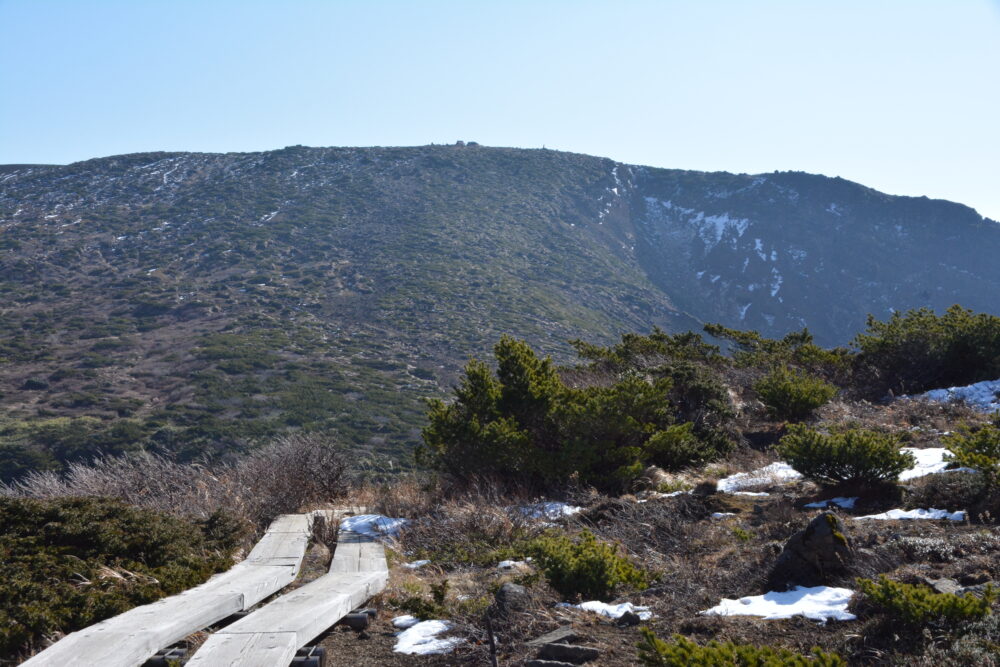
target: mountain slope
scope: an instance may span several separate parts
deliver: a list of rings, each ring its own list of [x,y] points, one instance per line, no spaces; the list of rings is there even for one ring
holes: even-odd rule
[[[291,148],[252,154],[153,153],[110,157],[64,166],[0,167],[0,292],[4,304],[0,335],[1,446],[23,469],[71,459],[93,450],[119,451],[140,445],[179,452],[185,457],[230,450],[290,427],[332,431],[358,447],[402,457],[417,437],[423,410],[420,398],[440,393],[469,355],[484,355],[502,332],[524,337],[537,347],[566,359],[570,337],[605,343],[621,333],[658,326],[677,332],[711,320],[777,335],[807,324],[823,343],[845,342],[862,326],[866,313],[958,302],[980,310],[1000,312],[1000,226],[955,203],[886,196],[845,180],[791,173],[752,176],[651,169],[555,151],[488,148],[473,145],[405,148]]]

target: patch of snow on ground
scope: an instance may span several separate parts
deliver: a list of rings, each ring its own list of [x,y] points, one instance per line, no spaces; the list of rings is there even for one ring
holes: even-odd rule
[[[386,517],[382,515],[367,514],[345,517],[340,520],[339,526],[341,530],[348,530],[359,534],[373,536],[396,536],[402,527],[409,523],[409,519]]]
[[[771,292],[770,293],[772,297],[775,297],[779,292],[783,282],[783,278],[781,274],[777,268],[772,268]]]
[[[459,638],[437,638],[437,635],[450,629],[451,623],[441,620],[430,620],[417,623],[398,634],[394,651],[399,653],[424,655],[448,653],[456,646],[465,640]]]
[[[778,484],[800,479],[802,475],[785,462],[777,462],[751,472],[736,473],[717,482],[717,491],[731,493],[752,487],[773,484]]]
[[[745,319],[745,316],[747,311],[752,304],[752,302],[748,303],[740,308],[740,319],[741,321]]]
[[[855,520],[875,519],[876,520],[906,520],[929,519],[935,520],[946,519],[953,521],[961,521],[965,519],[965,511],[949,512],[947,510],[931,509],[919,509],[909,510],[894,509],[878,514],[854,517]]]
[[[945,472],[950,463],[945,460],[945,455],[951,453],[945,448],[919,448],[901,448],[901,452],[907,452],[913,455],[916,460],[915,466],[901,473],[898,480],[903,481],[935,473]]]
[[[957,400],[961,400],[974,409],[988,413],[1000,410],[1000,379],[991,381],[985,381],[965,386],[932,390],[918,396],[931,400],[945,402]]]
[[[524,506],[519,508],[521,512],[529,518],[538,519],[556,519],[572,515],[582,511],[581,507],[574,506],[561,502],[542,502]]]
[[[505,571],[518,569],[522,566],[527,565],[532,559],[529,557],[523,561],[511,560],[505,560],[498,563],[497,568],[498,570]]]
[[[807,504],[803,507],[812,508],[827,508],[830,504],[846,509],[852,509],[859,497],[836,497],[834,498]]]
[[[419,560],[403,564],[403,567],[410,569],[418,569],[422,567],[431,563],[431,560]]]
[[[730,516],[734,516],[735,514],[731,512],[715,512],[711,514],[711,518],[715,519],[719,519],[724,518]]]
[[[757,616],[767,619],[786,619],[795,616],[803,616],[807,618],[824,622],[828,620],[853,620],[857,617],[846,610],[854,592],[849,589],[823,586],[809,587],[799,587],[787,592],[769,592],[762,595],[745,597],[737,599],[723,599],[719,605],[699,613],[705,615],[733,616],[742,615]]]
[[[415,625],[420,622],[417,617],[410,615],[404,615],[393,618],[391,622],[394,627],[401,630],[407,629]]]
[[[636,613],[641,620],[648,620],[654,616],[647,606],[638,606],[628,602],[615,605],[609,604],[599,601],[588,601],[578,604],[562,603],[558,603],[557,606],[562,607],[572,607],[590,611],[609,618],[618,619],[627,612]]]
[[[739,495],[757,497],[765,497],[771,495],[767,492],[760,492],[740,491],[732,492],[732,495]]]

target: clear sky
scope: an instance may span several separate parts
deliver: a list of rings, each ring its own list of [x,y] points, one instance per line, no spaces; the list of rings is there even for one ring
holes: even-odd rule
[[[798,170],[841,176],[895,194],[925,195],[963,202],[1000,221],[1000,0],[611,1],[349,0],[255,2],[251,0],[0,0],[0,163],[65,163],[99,156],[151,150],[254,151],[293,145],[412,145],[472,140],[488,145],[552,148],[605,156],[632,163],[678,168],[748,172]]]

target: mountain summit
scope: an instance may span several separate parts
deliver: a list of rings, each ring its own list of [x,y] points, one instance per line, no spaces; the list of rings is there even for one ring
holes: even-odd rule
[[[331,429],[366,449],[400,453],[415,440],[423,409],[418,398],[439,392],[469,355],[483,355],[502,333],[510,333],[564,358],[571,338],[607,342],[627,331],[698,329],[706,321],[776,336],[807,326],[823,344],[847,343],[868,315],[925,306],[941,309],[954,304],[1000,313],[1000,225],[957,203],[883,194],[843,179],[790,172],[752,175],[657,169],[555,151],[459,145],[404,148],[289,148],[257,154],[144,153],[96,159],[64,166],[14,165],[0,168],[0,291],[4,299],[0,353],[4,411],[24,429],[38,419],[91,419],[86,435],[123,420],[165,447],[194,455],[221,437],[238,443],[291,427]]]

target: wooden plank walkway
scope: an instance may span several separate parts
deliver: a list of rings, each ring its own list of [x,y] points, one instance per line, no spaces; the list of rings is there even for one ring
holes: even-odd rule
[[[341,529],[329,572],[318,579],[276,599],[253,613],[213,634],[187,664],[191,667],[271,667],[288,665],[297,651],[371,597],[385,588],[388,580],[388,570],[383,546],[371,537]]]
[[[26,667],[137,667],[160,650],[235,613],[249,608],[291,583],[298,574],[311,535],[312,513],[279,516],[246,558],[229,570],[188,591],[142,606],[70,634],[22,664]]]

